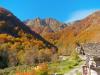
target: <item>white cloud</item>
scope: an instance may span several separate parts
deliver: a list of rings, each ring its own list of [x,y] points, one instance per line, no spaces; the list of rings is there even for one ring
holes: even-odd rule
[[[80,20],[86,17],[94,12],[98,10],[99,9],[90,9],[88,10],[82,10],[76,11],[70,15],[69,19],[66,21],[65,22],[65,23],[72,22],[78,20]]]

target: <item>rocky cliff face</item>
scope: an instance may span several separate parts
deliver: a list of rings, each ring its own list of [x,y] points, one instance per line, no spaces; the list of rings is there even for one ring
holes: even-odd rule
[[[45,31],[46,32],[54,32],[62,30],[63,28],[67,26],[67,24],[61,23],[58,21],[54,19],[50,18],[44,19],[37,18],[33,20],[29,20],[25,22],[26,24],[27,25],[33,29],[33,30],[37,32],[37,33],[41,33]],[[41,28],[41,29],[40,30],[40,28]],[[38,30],[35,30],[36,29]],[[39,32],[39,31],[40,31],[41,32]]]
[[[85,54],[88,55],[90,55],[94,57],[100,57],[100,43],[86,43],[88,44],[83,44],[82,46]]]

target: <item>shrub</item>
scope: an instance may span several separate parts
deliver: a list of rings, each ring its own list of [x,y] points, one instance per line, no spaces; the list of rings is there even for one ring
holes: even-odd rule
[[[77,52],[74,50],[73,50],[71,54],[70,59],[74,60],[78,60],[79,62],[80,58],[81,57],[79,57]]]
[[[35,66],[35,70],[37,74],[38,75],[48,75],[48,65],[45,63],[41,63],[43,64],[39,64],[36,68]]]

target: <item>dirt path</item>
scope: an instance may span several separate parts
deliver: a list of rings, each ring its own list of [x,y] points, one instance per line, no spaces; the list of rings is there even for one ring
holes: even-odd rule
[[[65,75],[77,75],[78,72],[82,72],[82,68],[83,64],[79,66],[77,66],[69,72],[64,74]]]

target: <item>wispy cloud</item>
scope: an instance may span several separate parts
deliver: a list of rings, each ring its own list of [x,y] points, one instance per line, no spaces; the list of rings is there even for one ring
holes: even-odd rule
[[[80,20],[86,17],[94,12],[98,10],[99,9],[90,9],[88,10],[82,10],[76,11],[72,13],[67,21],[65,21],[66,23],[78,20]]]

